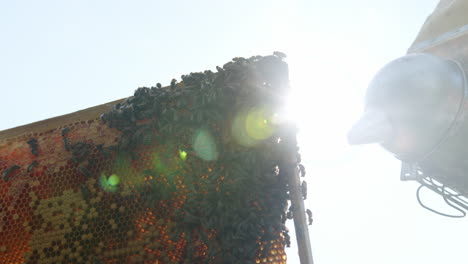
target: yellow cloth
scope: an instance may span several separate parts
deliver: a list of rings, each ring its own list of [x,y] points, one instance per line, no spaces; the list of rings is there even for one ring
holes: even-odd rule
[[[413,47],[418,44],[427,40],[433,39],[441,35],[441,34],[455,30],[463,26],[468,24],[468,0],[441,0],[433,12],[426,20],[418,35],[413,43],[411,47]]]

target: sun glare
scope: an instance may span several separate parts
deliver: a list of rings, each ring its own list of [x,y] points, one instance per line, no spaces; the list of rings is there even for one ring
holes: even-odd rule
[[[313,61],[306,58],[301,58],[298,60],[288,61],[290,68],[290,74],[291,90],[289,95],[285,112],[287,119],[294,121],[299,127],[298,140],[301,154],[306,155],[308,160],[315,165],[333,165],[347,160],[351,149],[347,142],[346,134],[354,122],[358,120],[362,110],[362,95],[353,91],[365,90],[365,87],[351,87],[357,85],[345,77],[337,78],[331,70],[331,66],[325,64],[319,59],[315,66]],[[320,73],[311,78],[311,72]]]

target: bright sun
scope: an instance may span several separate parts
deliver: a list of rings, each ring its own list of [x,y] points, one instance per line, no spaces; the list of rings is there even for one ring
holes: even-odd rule
[[[331,165],[346,159],[347,154],[350,150],[350,146],[347,144],[346,135],[354,122],[358,119],[361,112],[361,100],[342,91],[346,86],[343,80],[334,79],[332,76],[318,76],[314,77],[311,83],[307,72],[300,72],[306,69],[298,66],[299,72],[294,70],[297,68],[291,68],[291,91],[288,98],[286,114],[288,118],[296,122],[299,128],[298,138],[301,155],[307,156],[307,160],[317,165]]]

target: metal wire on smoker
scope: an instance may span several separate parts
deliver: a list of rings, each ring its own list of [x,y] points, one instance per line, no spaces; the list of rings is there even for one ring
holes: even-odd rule
[[[426,176],[426,177],[417,182],[421,184],[418,188],[416,192],[417,201],[422,207],[434,213],[438,214],[442,216],[454,218],[462,218],[466,216],[466,211],[461,208],[457,206],[448,200],[453,200],[462,195],[458,194],[453,194],[449,192],[445,189],[445,185],[440,186],[435,183],[432,178]],[[427,206],[421,201],[420,194],[420,190],[425,187],[434,191],[440,193],[444,200],[448,205],[461,213],[461,215],[454,215],[443,213]],[[459,203],[463,203],[460,200]]]

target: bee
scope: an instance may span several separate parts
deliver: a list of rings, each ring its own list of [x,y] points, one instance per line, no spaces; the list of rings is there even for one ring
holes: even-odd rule
[[[306,200],[307,198],[307,185],[306,181],[302,181],[301,185],[300,188],[301,186],[301,191],[303,198],[303,200]]]
[[[148,145],[151,143],[152,135],[148,126],[140,126],[142,127],[138,127],[135,133],[133,133],[132,138],[132,142],[136,142],[139,144],[144,143],[142,144]]]
[[[82,194],[84,199],[87,200],[88,200],[91,194],[90,190],[88,188],[85,184],[80,184],[80,190]]]
[[[103,113],[103,114],[100,115],[100,120],[105,124],[106,124],[109,118],[108,114]]]
[[[17,165],[14,165],[10,167],[3,172],[2,176],[4,181],[8,181],[11,174],[16,170],[20,169],[21,168]]]
[[[288,249],[291,245],[291,240],[289,235],[287,231],[285,231],[281,233],[283,234],[286,247],[288,247]]]
[[[69,133],[70,129],[71,128],[67,127],[62,129],[61,133],[63,140],[64,146],[66,150],[66,151],[70,151],[70,146],[69,141],[67,135]]]
[[[274,53],[273,51],[273,55],[274,55],[282,59],[286,58],[287,57],[285,53],[279,51],[275,51]]]
[[[294,207],[292,204],[289,208],[287,213],[286,216],[287,219],[293,219],[293,215]]]
[[[307,208],[306,213],[308,217],[308,224],[311,225],[312,225],[313,220],[312,217],[312,212],[309,208],[308,210]]]
[[[296,157],[297,163],[301,163],[302,159],[301,161],[301,155],[298,153],[296,153]]]
[[[37,139],[33,138],[28,141],[27,140],[27,145],[28,143],[31,149],[31,153],[35,156],[38,156],[38,152],[37,147],[38,149],[38,143]]]
[[[286,213],[284,211],[281,215],[281,223],[284,224],[288,218],[287,217]]]
[[[224,71],[224,69],[218,66],[216,66],[216,70],[220,73],[223,73]]]
[[[96,148],[99,152],[103,151],[104,144],[98,144],[97,146],[96,144]]]
[[[73,161],[78,163],[83,161],[89,154],[90,152],[91,145],[86,143],[80,142],[77,143],[71,146],[72,154],[72,159]]]
[[[96,257],[97,258],[94,258],[93,262],[94,260],[93,264],[103,264],[104,262],[104,261]]]
[[[92,176],[92,172],[85,166],[80,166],[78,170],[87,178],[91,178]]]
[[[61,133],[62,137],[64,137],[69,133],[70,129],[69,127],[66,127],[62,129]]]
[[[32,171],[39,163],[35,160],[28,166],[27,171],[28,173]]]
[[[88,159],[88,164],[92,167],[96,166],[97,162],[97,160],[95,158],[91,157],[89,158]]]
[[[299,169],[301,176],[301,177],[305,177],[306,173],[306,171],[304,165],[300,164],[298,164]]]
[[[129,132],[124,132],[119,139],[118,146],[119,149],[122,150],[126,150],[130,148],[132,144],[132,139],[131,134],[133,133]]]
[[[67,137],[63,137],[64,146],[66,150],[66,151],[70,151],[70,146],[69,141]]]
[[[107,147],[104,147],[98,148],[98,150],[101,156],[103,156],[107,158],[111,157],[112,155],[118,151],[118,147],[116,146],[111,146]]]

